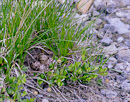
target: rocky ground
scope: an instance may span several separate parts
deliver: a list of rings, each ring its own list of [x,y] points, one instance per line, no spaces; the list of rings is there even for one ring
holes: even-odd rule
[[[38,99],[36,100],[41,99],[37,102],[43,101],[41,102],[130,102],[130,0],[94,0],[94,1],[90,8],[88,12],[84,14],[78,13],[76,14],[76,18],[82,19],[78,21],[78,23],[85,22],[84,24],[86,25],[88,21],[96,19],[96,21],[93,28],[94,34],[95,36],[103,46],[103,50],[105,54],[105,56],[109,58],[109,59],[105,66],[108,68],[108,75],[104,77],[102,77],[103,82],[100,86],[96,84],[86,86],[77,83],[72,85],[72,83],[71,82],[69,86],[64,86],[61,88],[57,88],[56,86],[51,89],[47,88],[42,89],[42,92],[35,96]],[[71,3],[75,3],[79,1],[77,0],[72,0]]]
[[[89,15],[90,18],[93,19],[97,16],[99,16],[96,20],[95,29],[94,27],[95,34],[99,34],[97,36],[104,47],[104,52],[107,57],[110,57],[109,60],[106,65],[109,70],[109,72],[108,76],[104,78],[104,84],[105,88],[99,88],[94,91],[98,90],[98,92],[94,92],[96,96],[97,94],[101,97],[100,98],[92,101],[91,99],[90,101],[88,100],[84,102],[130,102],[130,0],[95,0],[90,9],[88,13],[83,15]],[[82,102],[84,101],[80,101],[78,102]],[[102,100],[99,99],[101,98]],[[73,101],[76,102],[78,101]]]
[[[71,102],[130,102],[130,0],[95,0],[87,13],[83,14],[76,13],[76,17],[81,18],[81,21],[77,22],[79,23],[83,21],[87,24],[87,21],[92,20],[96,18],[95,28],[94,26],[93,30],[97,37],[103,46],[104,52],[106,57],[110,57],[106,65],[109,71],[107,76],[103,78],[103,82],[101,86],[101,87],[94,85],[83,86],[79,84],[77,88],[73,87],[73,94],[68,92],[63,93],[65,92],[64,87],[62,91],[64,97],[68,97],[66,96],[76,97],[71,99]],[[74,0],[71,2],[76,2],[79,0]],[[83,93],[82,95],[82,91],[84,91]],[[67,101],[69,100],[64,100]]]
[[[98,39],[103,46],[104,52],[106,57],[109,57],[109,59],[107,63],[106,62],[106,66],[108,69],[108,75],[104,77],[102,77],[103,82],[100,86],[96,84],[87,86],[79,84],[72,84],[71,82],[69,86],[64,86],[61,88],[53,87],[52,89],[48,88],[40,89],[43,91],[38,94],[36,92],[37,89],[34,87],[35,90],[31,90],[31,92],[36,94],[34,95],[39,101],[37,102],[130,102],[130,0],[94,0],[94,1],[90,8],[88,12],[84,14],[78,13],[76,14],[76,18],[82,18],[80,19],[82,20],[77,23],[85,22],[86,25],[88,21],[96,19],[93,29],[95,37]],[[71,3],[77,2],[80,0],[71,0]],[[41,53],[40,50],[39,53]],[[36,55],[38,54],[33,54]],[[25,97],[28,98],[30,97]]]

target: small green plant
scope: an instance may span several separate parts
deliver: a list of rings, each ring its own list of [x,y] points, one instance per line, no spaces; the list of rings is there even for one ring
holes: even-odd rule
[[[78,25],[73,17],[76,14],[73,11],[74,6],[75,5],[71,6],[65,3],[60,5],[57,0],[43,0],[43,2],[39,2],[39,0],[2,0],[2,3],[0,3],[0,46],[0,76],[4,75],[5,77],[4,81],[5,85],[1,92],[0,97],[0,101],[7,99],[12,99],[19,102],[33,102],[35,99],[26,100],[28,99],[23,100],[20,98],[28,93],[24,89],[24,85],[26,82],[26,76],[25,74],[27,69],[25,69],[24,62],[26,56],[28,51],[30,50],[32,46],[40,46],[48,49],[52,51],[57,62],[50,65],[50,71],[44,74],[39,75],[40,78],[49,81],[49,85],[57,84],[58,86],[62,86],[66,84],[68,80],[71,81],[88,82],[92,79],[97,77],[99,75],[107,75],[106,70],[108,69],[103,69],[101,65],[97,67],[90,64],[92,57],[90,58],[91,60],[86,61],[86,56],[84,53],[82,56],[82,61],[76,61],[72,64],[68,65],[67,59],[64,57],[70,55],[70,50],[73,50],[78,43],[86,39],[86,35],[89,35],[84,32],[89,28],[90,28],[94,21],[90,21],[87,26],[83,27],[81,26],[82,24]],[[40,85],[45,81],[38,79],[37,81]],[[90,55],[88,53],[87,57]],[[62,59],[61,56],[64,56]],[[89,48],[91,49],[91,45]]]
[[[90,64],[90,62],[86,62],[86,58],[85,54],[82,55],[82,59],[81,61],[77,61],[67,66],[66,67],[67,60],[66,58],[56,59],[57,61],[57,63],[54,63],[50,65],[50,71],[48,72],[46,72],[46,77],[44,77],[44,75],[40,78],[45,78],[50,82],[50,86],[51,85],[57,84],[60,87],[67,84],[67,81],[77,82],[84,83],[89,82],[93,79],[97,78],[99,76],[103,76],[107,75],[107,68],[103,68],[102,66],[95,66]]]

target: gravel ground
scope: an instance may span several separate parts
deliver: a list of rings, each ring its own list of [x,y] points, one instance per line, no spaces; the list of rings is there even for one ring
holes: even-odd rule
[[[38,89],[37,88],[31,89],[30,88],[31,92],[36,93],[32,95],[37,98],[37,102],[130,102],[130,0],[94,0],[94,1],[90,8],[88,12],[84,14],[80,14],[78,13],[77,12],[76,17],[81,19],[78,23],[84,22],[84,26],[85,25],[91,20],[96,19],[93,30],[95,35],[95,38],[98,39],[103,46],[103,50],[105,54],[106,57],[109,57],[109,59],[105,66],[108,68],[108,75],[104,77],[101,77],[103,81],[101,85],[97,85],[97,83],[93,82],[94,83],[86,86],[79,83],[75,84],[70,83],[68,86],[64,86],[61,88],[57,88],[56,86],[52,87],[52,89],[48,88],[45,84],[41,92],[37,93]],[[45,58],[49,59],[50,62],[46,62],[46,59],[41,59],[48,67],[48,63],[51,63],[52,59],[51,53],[49,56],[43,55],[41,55]],[[37,58],[37,53],[41,53],[40,49],[39,51],[34,51],[30,54],[32,54],[34,58]],[[33,62],[33,64],[36,68],[35,63],[38,65],[40,64],[37,62]],[[72,3],[77,2],[79,1],[77,0],[71,0]],[[31,62],[25,64],[29,65],[27,66],[31,65]],[[42,66],[41,69],[43,68],[43,70],[45,66]],[[85,45],[85,42],[82,44],[80,45]],[[31,98],[29,97],[24,97],[27,98]],[[25,59],[28,60],[30,59]]]

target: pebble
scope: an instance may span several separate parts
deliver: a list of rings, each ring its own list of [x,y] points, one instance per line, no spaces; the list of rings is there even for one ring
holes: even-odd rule
[[[112,40],[108,37],[104,37],[101,41],[101,43],[105,46],[109,46],[112,42]]]
[[[103,0],[95,0],[94,3],[94,5],[96,8],[103,3]]]
[[[115,33],[115,29],[114,26],[113,26],[109,24],[105,24],[103,29],[105,32],[109,32],[108,31],[112,33]]]
[[[127,63],[127,66],[126,71],[129,72],[130,72],[130,63]]]
[[[101,14],[97,11],[95,10],[94,10],[93,11],[93,16],[97,16]]]
[[[116,30],[118,34],[130,33],[130,30],[128,30],[129,28],[129,26],[125,24],[118,18],[107,18],[107,20],[111,26],[114,26],[115,30],[115,32]]]
[[[86,102],[86,100],[82,99],[75,99],[73,100],[69,101],[71,102]]]
[[[126,80],[122,83],[121,88],[127,91],[130,91],[130,81],[128,80]]]
[[[77,19],[77,24],[82,24],[80,23],[87,21],[85,20],[89,19],[88,15],[86,14],[79,15],[77,12],[74,18]]]
[[[96,19],[95,23],[96,25],[100,25],[103,21],[102,20],[98,18],[99,19]]]
[[[116,70],[126,70],[124,69],[128,66],[124,63],[117,63],[115,67]]]
[[[120,50],[117,55],[117,57],[119,61],[130,62],[130,49],[125,49],[127,50]]]
[[[102,89],[101,92],[101,94],[105,95],[106,97],[111,99],[117,97],[117,93],[114,91],[106,89]]]
[[[119,2],[121,7],[128,6],[130,5],[130,0],[118,0],[118,2]]]
[[[42,102],[50,102],[46,99],[42,99]]]
[[[110,46],[106,47],[104,47],[104,53],[108,55],[112,55],[117,53],[118,50],[116,46],[115,47],[115,43],[111,44]]]
[[[130,40],[128,39],[127,40],[126,38],[125,43],[129,48],[130,46]]]
[[[113,5],[107,6],[106,11],[109,15],[110,14],[114,12],[115,8],[115,4],[111,4]]]
[[[125,10],[121,11],[119,11],[115,13],[117,17],[123,18],[130,19],[130,15],[129,17],[130,14],[130,11],[128,10],[123,11]]]
[[[124,39],[123,37],[118,37],[117,40],[117,42],[121,43]]]
[[[113,57],[110,57],[108,61],[108,68],[113,68],[113,66],[117,63],[117,59]]]

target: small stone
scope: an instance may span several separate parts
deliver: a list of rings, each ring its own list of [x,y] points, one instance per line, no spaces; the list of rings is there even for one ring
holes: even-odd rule
[[[109,24],[105,24],[103,29],[105,32],[109,32],[108,31],[112,33],[115,33],[115,29],[114,26],[113,26]]]
[[[94,0],[94,4],[96,8],[103,3],[103,0]]]
[[[119,5],[123,7],[125,6],[129,6],[130,4],[130,0],[121,0],[117,1],[121,4]]]
[[[98,11],[94,10],[93,11],[93,16],[98,16],[100,13]]]
[[[109,68],[113,68],[113,66],[110,62],[107,66]]]
[[[116,16],[119,17],[120,17],[123,18],[121,17],[128,19],[130,19],[129,14],[130,16],[130,11],[128,10],[129,11],[124,10],[126,11],[120,11],[116,12]]]
[[[111,5],[107,7],[106,10],[108,14],[109,14],[113,13],[115,9],[115,5]]]
[[[116,54],[118,49],[117,48],[115,45],[115,43],[111,44],[110,46],[106,47],[104,47],[104,53],[108,55],[111,55]]]
[[[117,63],[115,67],[116,70],[126,70],[124,69],[128,66],[124,63]]]
[[[50,102],[46,99],[42,99],[42,102]]]
[[[126,71],[129,72],[130,72],[130,63],[127,63],[127,66]]]
[[[102,94],[106,96],[106,97],[111,99],[117,97],[117,93],[114,91],[106,89],[102,89],[101,92]]]
[[[104,35],[104,34],[103,30],[99,29],[99,32],[96,33],[98,38],[101,39],[103,39]]]
[[[66,0],[58,0],[62,5],[65,1]]]
[[[130,91],[130,81],[128,80],[126,80],[122,83],[121,88],[127,91]]]
[[[107,18],[107,20],[110,24],[112,27],[113,25],[118,34],[121,34],[130,33],[129,26],[125,24],[118,18]]]
[[[129,47],[130,47],[130,40],[126,39],[128,40],[125,40],[125,44]]]
[[[126,62],[126,61],[130,63],[130,49],[125,49],[127,50],[120,50],[117,55],[117,57],[119,61],[123,61]]]
[[[74,18],[77,19],[77,24],[80,24],[90,18],[87,16],[89,15],[85,14],[79,15],[77,12]]]
[[[112,42],[112,40],[108,37],[104,37],[101,41],[101,43],[105,46],[109,46]]]
[[[116,58],[112,57],[110,57],[108,61],[108,68],[113,68],[113,67],[117,62]]]
[[[82,99],[75,99],[73,100],[69,101],[71,102],[86,102],[86,100]]]
[[[96,25],[100,25],[103,21],[102,20],[98,18],[99,19],[96,19],[95,23]]]
[[[123,37],[118,37],[117,40],[117,42],[121,43],[124,39]]]

